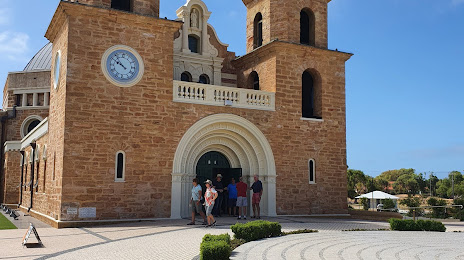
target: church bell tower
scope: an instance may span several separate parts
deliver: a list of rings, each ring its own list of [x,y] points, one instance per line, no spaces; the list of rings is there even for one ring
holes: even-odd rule
[[[242,0],[247,8],[247,53],[276,39],[282,41],[314,46],[320,48],[327,49],[328,45],[327,34],[327,5],[330,0]]]

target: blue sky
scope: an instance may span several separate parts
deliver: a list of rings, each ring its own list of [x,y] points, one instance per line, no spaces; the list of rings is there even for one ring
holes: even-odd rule
[[[348,61],[346,71],[348,164],[350,168],[358,169],[375,176],[386,170],[401,168],[414,168],[419,172],[432,172],[441,177],[453,170],[464,171],[464,0],[395,0],[383,1],[361,0],[333,0],[329,5],[329,48],[354,53],[352,59]],[[34,0],[0,0],[0,83],[4,84],[8,71],[22,71],[30,58],[48,41],[43,37],[59,0],[38,1]],[[245,54],[245,19],[246,9],[240,0],[204,0],[213,13],[209,21],[216,29],[221,40],[230,45],[229,49],[240,55]],[[161,17],[175,18],[175,9],[184,4],[184,0],[161,0]]]

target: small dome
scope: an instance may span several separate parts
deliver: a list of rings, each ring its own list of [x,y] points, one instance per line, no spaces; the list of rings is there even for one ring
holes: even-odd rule
[[[24,69],[23,71],[28,72],[26,71],[45,70],[49,70],[51,69],[52,49],[52,43],[48,42],[43,48],[38,51],[36,55],[32,58]]]

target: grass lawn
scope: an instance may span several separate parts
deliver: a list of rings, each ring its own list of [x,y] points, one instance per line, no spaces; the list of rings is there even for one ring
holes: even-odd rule
[[[17,229],[16,226],[11,223],[4,215],[0,213],[0,230],[9,229]]]

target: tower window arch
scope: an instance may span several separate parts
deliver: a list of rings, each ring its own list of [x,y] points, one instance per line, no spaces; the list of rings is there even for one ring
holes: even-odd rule
[[[308,162],[309,172],[308,171],[309,177],[309,184],[315,184],[316,182],[316,166],[315,161],[314,159],[310,159]]]
[[[188,38],[189,50],[193,53],[197,53],[201,52],[199,50],[200,45],[199,42],[199,38],[197,36],[193,35],[189,35]]]
[[[306,71],[303,73],[302,80],[302,114],[303,118],[313,118],[315,117],[314,108],[315,103],[314,86],[314,79],[310,72]]]
[[[311,45],[315,45],[315,18],[314,14],[310,9],[306,8],[300,11],[300,43],[302,44]]]
[[[209,75],[203,74],[201,75],[200,75],[199,79],[199,83],[204,84],[210,84],[210,80],[208,76]]]
[[[250,73],[248,80],[248,89],[260,90],[259,77],[258,73],[255,71],[254,71]]]
[[[192,82],[192,77],[190,73],[186,71],[182,73],[181,76],[181,81],[188,82]]]
[[[132,0],[112,0],[111,3],[111,8],[119,10],[131,12],[132,10]]]
[[[115,164],[115,181],[124,181],[125,179],[125,170],[126,156],[124,151],[119,151],[116,153]]]
[[[254,35],[254,48],[258,48],[258,47],[262,46],[263,42],[263,18],[261,13],[257,13],[254,20]]]

